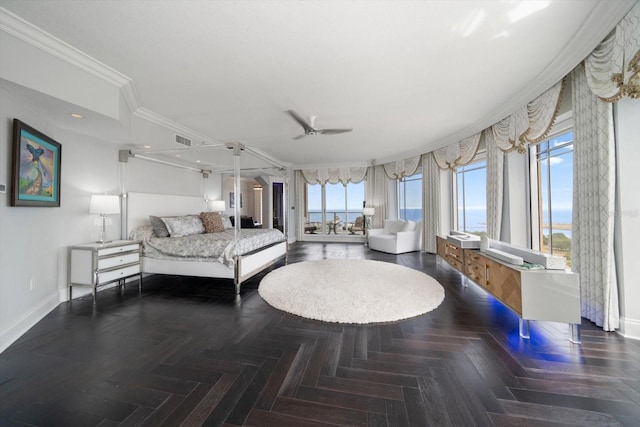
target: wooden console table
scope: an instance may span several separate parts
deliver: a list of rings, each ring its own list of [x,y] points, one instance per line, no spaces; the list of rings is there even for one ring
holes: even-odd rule
[[[570,327],[570,342],[580,343],[580,326],[581,325],[579,275],[563,270],[529,270],[505,263],[475,249],[463,249],[441,237],[437,237],[437,255],[464,275],[463,285],[467,286],[466,280],[471,280],[491,294],[518,315],[520,337],[529,338],[529,320],[538,320],[568,323]]]

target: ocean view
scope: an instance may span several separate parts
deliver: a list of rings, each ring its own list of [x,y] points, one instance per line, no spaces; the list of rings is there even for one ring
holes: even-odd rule
[[[478,209],[468,209],[466,215],[466,230],[470,232],[477,232],[486,231],[486,211]],[[569,226],[572,219],[571,214],[571,210],[554,210],[553,221],[556,226],[554,232],[563,234],[571,239],[571,231]],[[399,214],[409,220],[418,221],[422,221],[421,209],[407,209],[405,214],[405,210],[401,210]],[[346,217],[346,222],[353,223],[358,216],[362,216],[362,209],[348,211]],[[327,220],[330,221],[334,219],[334,215],[340,218],[341,222],[345,222],[345,211],[327,211]],[[322,212],[317,210],[311,210],[309,213],[309,222],[322,222]],[[543,234],[549,236],[549,228],[543,228]]]

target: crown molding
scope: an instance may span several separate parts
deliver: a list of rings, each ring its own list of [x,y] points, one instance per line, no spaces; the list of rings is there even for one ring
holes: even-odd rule
[[[133,81],[130,78],[84,53],[65,42],[46,32],[5,9],[0,7],[0,30],[5,32],[29,44],[66,62],[92,74],[115,86],[121,87]]]

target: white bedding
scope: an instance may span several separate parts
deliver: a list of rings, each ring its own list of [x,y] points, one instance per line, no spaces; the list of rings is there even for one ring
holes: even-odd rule
[[[134,240],[139,240],[143,242],[143,256],[158,259],[200,261],[207,262],[216,261],[233,268],[237,246],[237,255],[243,255],[278,242],[285,241],[285,235],[277,229],[242,229],[237,244],[234,240],[234,230],[232,229],[217,233],[208,233],[179,237],[155,237],[151,226],[142,226],[136,228],[131,232],[129,237]]]

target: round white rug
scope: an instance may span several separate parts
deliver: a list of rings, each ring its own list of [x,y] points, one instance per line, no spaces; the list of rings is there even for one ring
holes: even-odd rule
[[[444,298],[444,289],[436,280],[426,274],[400,265],[377,261],[353,259],[328,259],[290,264],[272,271],[262,279],[258,291],[261,297],[270,305],[281,310],[307,318],[329,322],[348,323],[371,323],[395,321],[421,315],[438,307]]]

